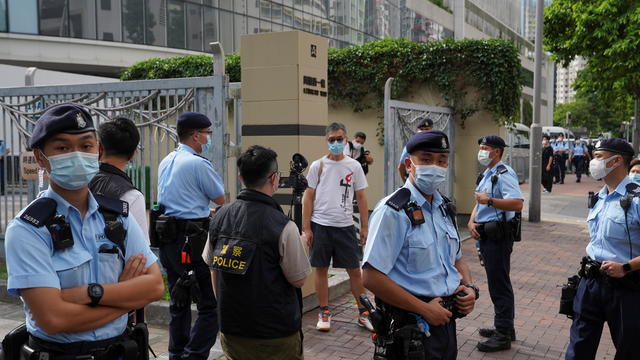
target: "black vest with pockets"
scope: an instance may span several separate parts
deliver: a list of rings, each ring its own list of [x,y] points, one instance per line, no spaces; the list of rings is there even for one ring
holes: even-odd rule
[[[271,197],[252,190],[242,190],[237,201],[222,207],[215,213],[211,223],[210,240],[213,247],[213,268],[218,270],[218,309],[222,333],[237,336],[261,338],[276,338],[289,336],[301,329],[301,311],[295,288],[286,279],[280,266],[279,239],[285,226],[290,221]],[[238,256],[234,256],[234,250]]]

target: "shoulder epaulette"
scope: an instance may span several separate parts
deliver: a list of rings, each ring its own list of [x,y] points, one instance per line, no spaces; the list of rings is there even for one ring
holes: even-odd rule
[[[398,211],[402,209],[406,206],[410,199],[411,195],[411,191],[406,188],[401,188],[394,193],[387,201],[386,204],[395,210]]]
[[[508,171],[507,167],[503,164],[501,164],[496,168],[496,172],[499,174],[503,174],[507,172],[509,172]]]
[[[640,197],[640,185],[634,182],[631,182],[626,185],[627,195],[630,195],[634,197]]]
[[[129,206],[128,202],[117,199],[112,198],[97,194],[93,194],[94,197],[99,206],[99,211],[107,211],[121,215],[127,217],[129,213]]]
[[[33,226],[37,227],[41,227],[45,225],[48,220],[55,216],[57,205],[56,201],[53,198],[43,197],[36,200],[29,205],[21,215],[20,218]]]

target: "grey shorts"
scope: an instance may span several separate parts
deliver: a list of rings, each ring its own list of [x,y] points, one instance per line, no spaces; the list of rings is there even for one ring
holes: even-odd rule
[[[356,233],[355,226],[339,227],[325,226],[312,222],[311,226],[313,234],[313,242],[310,251],[310,262],[312,267],[329,267],[332,258],[334,268],[347,268],[345,269],[359,268],[360,264],[360,255],[359,242]]]

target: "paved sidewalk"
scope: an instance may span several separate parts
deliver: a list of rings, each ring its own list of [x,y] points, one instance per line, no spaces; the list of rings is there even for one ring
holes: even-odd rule
[[[543,223],[523,222],[523,241],[514,245],[512,260],[512,280],[516,297],[516,328],[518,340],[513,343],[511,350],[488,354],[478,352],[474,347],[480,339],[478,328],[492,325],[493,310],[488,293],[484,270],[479,264],[473,241],[463,242],[463,252],[470,266],[472,274],[481,291],[481,296],[473,313],[457,322],[459,359],[511,359],[515,360],[552,359],[562,359],[568,343],[570,320],[558,314],[560,287],[567,277],[575,273],[588,241],[584,220],[586,215],[586,191],[598,191],[602,183],[583,176],[583,182],[576,185],[573,175],[567,175],[565,185],[555,185],[552,194],[542,194]],[[373,350],[369,332],[357,326],[355,321],[357,312],[353,297],[349,294],[332,301],[331,308],[334,314],[333,329],[327,333],[316,332],[317,309],[305,314],[303,320],[305,360],[342,359],[371,359]],[[0,337],[22,320],[21,307],[14,304],[0,303]],[[151,328],[151,343],[161,359],[167,359],[166,353],[168,334],[166,329]],[[615,352],[607,329],[605,328],[597,356],[598,360],[613,359]],[[220,357],[218,342],[209,359]],[[523,184],[523,192],[527,197],[528,187]],[[525,202],[525,214],[528,206]]]

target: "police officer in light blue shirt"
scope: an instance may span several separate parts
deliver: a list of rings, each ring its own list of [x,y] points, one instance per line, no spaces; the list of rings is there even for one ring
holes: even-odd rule
[[[5,240],[9,292],[20,296],[23,302],[29,339],[25,349],[26,353],[35,352],[34,358],[53,359],[66,355],[65,359],[85,358],[110,359],[122,358],[128,360],[121,348],[128,335],[122,336],[127,324],[127,312],[159,299],[163,293],[163,281],[154,255],[150,250],[141,231],[134,218],[128,216],[128,203],[89,193],[88,183],[98,170],[98,143],[91,115],[82,107],[71,103],[53,106],[41,116],[35,126],[29,143],[39,166],[49,173],[50,187],[16,216],[7,229]]]
[[[217,303],[213,293],[210,271],[201,256],[206,240],[210,212],[209,205],[211,200],[221,206],[224,202],[224,192],[223,183],[209,160],[199,155],[211,146],[211,122],[203,113],[185,112],[177,119],[177,130],[180,143],[178,148],[165,157],[159,165],[158,202],[165,215],[171,218],[173,229],[168,236],[160,236],[160,259],[167,272],[167,278],[171,292],[169,350],[171,360],[183,359],[204,360],[208,358],[210,350],[215,342],[218,329],[218,322],[216,310]],[[198,317],[193,328],[191,328],[191,296],[197,298]],[[198,236],[190,236],[186,242],[190,226],[198,230]],[[187,285],[197,280],[198,288]]]
[[[480,329],[479,334],[490,339],[477,344],[479,351],[490,352],[510,349],[511,341],[515,341],[514,318],[515,307],[513,291],[510,279],[510,260],[514,239],[511,221],[517,212],[521,211],[523,204],[523,196],[519,188],[517,176],[514,170],[501,161],[506,144],[501,137],[494,135],[488,135],[479,139],[478,161],[487,168],[478,180],[474,195],[477,203],[472,212],[468,226],[470,234],[479,242],[487,278],[488,285],[495,312],[494,323],[495,328],[486,328]]]
[[[402,151],[399,161],[398,168],[399,175],[403,182],[405,182],[407,178],[407,170],[405,166],[404,160],[410,157],[407,151],[406,145]],[[429,118],[425,117],[421,117],[417,119],[416,118],[417,124],[416,128],[418,133],[419,132],[430,130],[433,128],[433,121]]]
[[[604,323],[606,321],[616,350],[615,359],[638,359],[637,345],[640,341],[640,226],[640,185],[631,181],[627,176],[627,170],[634,154],[633,147],[623,139],[612,138],[603,140],[596,144],[594,158],[590,163],[590,173],[596,179],[602,179],[605,184],[598,193],[590,198],[590,210],[587,218],[590,240],[586,248],[587,257],[583,258],[580,272],[581,278],[573,304],[575,315],[570,334],[570,341],[566,354],[566,359],[571,360],[595,359]]]
[[[556,140],[553,142],[552,147],[554,151],[554,158],[555,166],[554,175],[555,179],[554,183],[564,184],[565,175],[566,171],[566,160],[568,159],[569,145],[568,141],[565,140],[563,134],[559,134]]]
[[[448,137],[441,131],[431,130],[415,134],[406,145],[410,156],[404,161],[410,175],[403,188],[383,199],[377,204],[370,218],[368,240],[364,251],[363,266],[363,284],[377,296],[377,306],[383,305],[387,310],[396,309],[390,313],[417,313],[429,323],[431,337],[422,339],[426,358],[455,359],[457,354],[455,319],[471,312],[478,294],[477,287],[473,286],[470,272],[461,252],[460,242],[449,203],[436,189],[446,179],[449,155]],[[455,305],[447,310],[438,303],[443,299],[452,300]],[[411,316],[404,316],[395,322],[397,331]]]
[[[582,141],[576,141],[573,146],[570,150],[570,160],[574,167],[574,171],[576,175],[576,181],[578,184],[581,180],[581,176],[585,171],[585,167],[590,158],[586,144]]]

